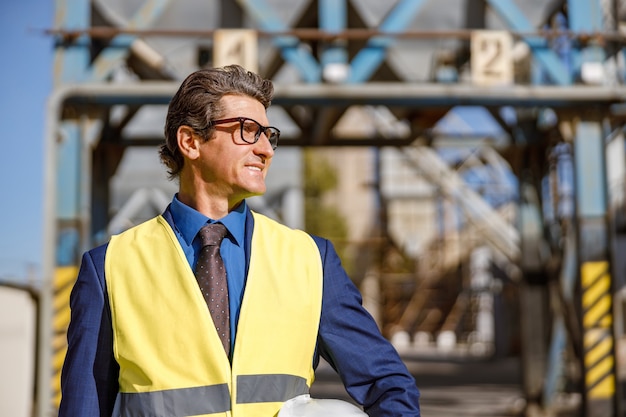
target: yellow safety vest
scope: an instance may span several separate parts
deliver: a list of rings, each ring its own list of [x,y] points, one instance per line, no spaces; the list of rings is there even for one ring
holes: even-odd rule
[[[119,382],[120,391],[116,401],[114,416],[151,417],[191,416],[275,416],[285,400],[308,392],[314,378],[312,363],[321,313],[322,285],[322,266],[319,251],[313,239],[304,232],[290,229],[264,216],[254,213],[254,225],[249,271],[239,319],[231,367],[190,266],[174,233],[164,218],[159,216],[112,238],[109,244],[105,260],[105,273],[110,305],[114,339],[114,356],[120,367]]]

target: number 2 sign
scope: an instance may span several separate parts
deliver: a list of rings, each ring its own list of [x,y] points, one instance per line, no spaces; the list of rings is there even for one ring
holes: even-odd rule
[[[512,49],[513,41],[510,33],[503,31],[480,30],[471,32],[471,79],[474,84],[486,86],[509,85],[514,82]]]

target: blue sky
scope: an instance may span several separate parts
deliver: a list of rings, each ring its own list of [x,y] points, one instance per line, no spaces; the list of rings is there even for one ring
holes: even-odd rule
[[[54,0],[0,1],[0,54],[3,58],[0,68],[0,127],[2,147],[0,170],[0,191],[2,198],[0,205],[0,280],[20,281],[26,277],[30,268],[34,268],[35,277],[40,277],[41,271],[43,216],[43,153],[46,112],[46,101],[52,90],[52,71],[53,39],[42,32],[54,26]]]

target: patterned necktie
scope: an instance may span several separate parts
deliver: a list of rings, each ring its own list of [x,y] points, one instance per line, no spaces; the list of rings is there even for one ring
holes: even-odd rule
[[[225,267],[220,252],[220,244],[227,233],[227,229],[223,224],[213,223],[204,226],[198,233],[202,246],[197,261],[195,274],[201,291],[204,297],[223,345],[227,355],[230,349],[230,330],[229,311],[228,290]]]

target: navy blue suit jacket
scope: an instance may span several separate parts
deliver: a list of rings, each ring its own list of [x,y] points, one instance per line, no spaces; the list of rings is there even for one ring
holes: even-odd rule
[[[323,264],[323,297],[317,351],[339,374],[348,392],[364,409],[369,416],[419,416],[419,393],[414,380],[390,343],[382,337],[375,322],[362,306],[361,295],[347,275],[331,243],[327,240],[314,236]],[[68,332],[68,350],[62,372],[62,397],[59,417],[72,417],[111,416],[118,389],[119,367],[113,356],[113,339],[111,318],[104,272],[106,244],[86,252],[83,257],[79,273],[70,298],[71,320]],[[250,257],[250,245],[253,227],[253,218],[248,210],[246,221],[246,272]],[[163,215],[172,226],[172,218],[167,209]]]

